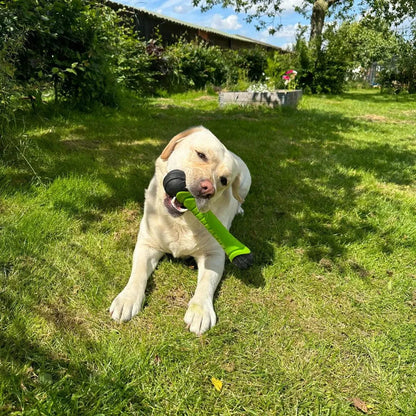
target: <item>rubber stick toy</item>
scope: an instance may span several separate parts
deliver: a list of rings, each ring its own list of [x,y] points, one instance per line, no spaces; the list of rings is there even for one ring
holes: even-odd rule
[[[233,236],[211,211],[204,213],[200,212],[197,207],[195,199],[186,187],[186,177],[184,172],[176,169],[169,172],[165,177],[163,181],[163,185],[167,194],[176,199],[199,220],[223,248],[230,261],[236,266],[241,269],[245,269],[249,267],[253,264],[253,255],[248,247],[243,244]]]

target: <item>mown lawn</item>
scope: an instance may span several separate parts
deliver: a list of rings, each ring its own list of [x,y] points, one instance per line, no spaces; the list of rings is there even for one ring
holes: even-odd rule
[[[63,117],[49,113],[27,117],[14,147],[8,147],[0,166],[0,414],[49,415],[344,415],[416,415],[416,99],[407,97],[382,96],[370,90],[331,97],[305,97],[297,110],[218,108],[217,97],[195,93],[144,102],[127,99],[121,110],[105,109],[88,114],[67,111]],[[228,263],[215,299],[218,325],[200,338],[186,331],[183,316],[196,284],[196,271],[186,262],[164,258],[149,283],[144,311],[126,325],[113,322],[108,315],[108,305],[128,280],[135,239],[142,213],[144,191],[153,173],[153,162],[171,137],[183,129],[202,123],[245,160],[253,175],[253,186],[245,204],[246,215],[235,219],[232,232],[255,252],[256,264],[247,271],[239,271]],[[221,392],[214,387],[212,377],[223,382]]]

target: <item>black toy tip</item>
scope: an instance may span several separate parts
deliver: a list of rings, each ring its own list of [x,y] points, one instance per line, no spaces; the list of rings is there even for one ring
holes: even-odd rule
[[[180,170],[176,169],[171,171],[164,177],[163,184],[165,190],[167,194],[173,197],[179,192],[186,190],[186,176],[184,172]]]
[[[240,269],[246,269],[253,265],[254,261],[254,258],[253,253],[250,252],[250,253],[238,255],[232,260],[232,264],[239,268]]]

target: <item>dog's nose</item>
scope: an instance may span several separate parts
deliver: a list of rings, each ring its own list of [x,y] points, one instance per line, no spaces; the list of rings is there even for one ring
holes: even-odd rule
[[[214,195],[215,191],[214,187],[211,181],[207,179],[200,181],[200,195],[204,197],[208,198]]]

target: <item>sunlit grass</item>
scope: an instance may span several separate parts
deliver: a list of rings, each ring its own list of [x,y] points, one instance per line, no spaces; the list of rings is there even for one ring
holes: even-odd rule
[[[364,402],[373,415],[408,415],[416,413],[415,324],[416,290],[416,116],[414,98],[383,96],[370,90],[331,97],[304,97],[297,110],[219,108],[215,96],[204,93],[189,93],[142,103],[129,98],[120,110],[106,109],[87,114],[66,111],[65,116],[47,113],[25,119],[25,131],[16,138],[19,150],[10,147],[0,165],[0,414],[91,415],[132,414],[243,415],[352,415],[358,412],[351,404],[354,398]],[[224,277],[216,296],[217,326],[200,339],[187,332],[182,319],[196,283],[196,271],[186,263],[164,258],[150,281],[144,311],[124,326],[111,321],[106,310],[128,278],[135,239],[143,209],[144,191],[153,173],[153,163],[169,139],[184,128],[203,123],[249,164],[254,184],[245,204],[245,215],[236,219],[231,230],[256,254],[256,265],[243,273],[227,263]],[[212,376],[224,382],[221,393],[211,383]]]

